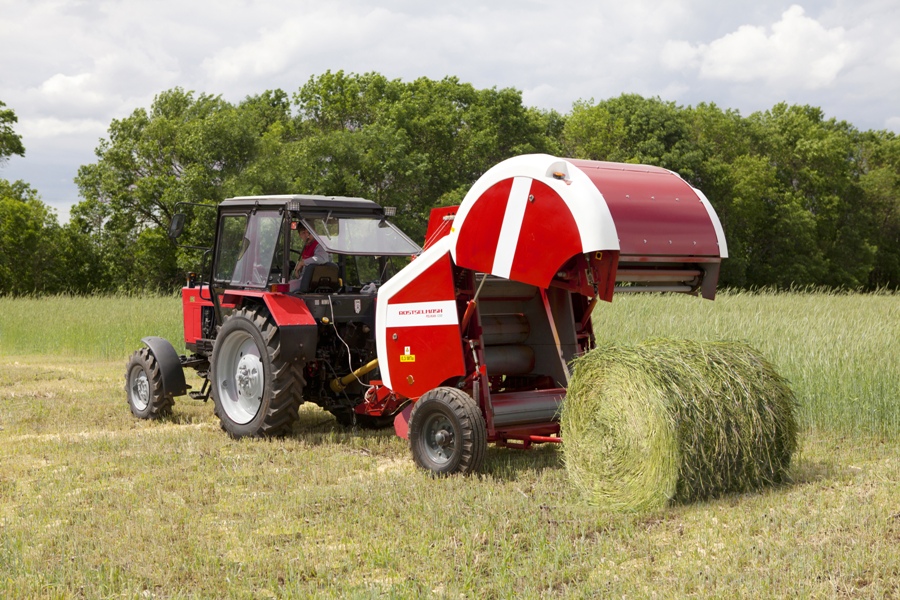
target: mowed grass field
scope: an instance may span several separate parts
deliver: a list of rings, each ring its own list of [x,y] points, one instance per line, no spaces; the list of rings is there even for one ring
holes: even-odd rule
[[[655,337],[746,341],[766,355],[791,382],[801,404],[802,447],[791,468],[792,483],[784,487],[669,508],[650,514],[610,514],[589,506],[569,485],[558,446],[524,452],[490,448],[482,475],[433,479],[414,468],[406,443],[387,432],[347,431],[316,407],[305,407],[292,436],[277,440],[231,440],[220,430],[210,404],[179,398],[172,418],[161,422],[136,421],[128,411],[123,390],[125,360],[145,335],[181,338],[179,299],[95,298],[0,299],[0,598],[37,598],[576,597],[763,597],[886,598],[900,596],[900,294],[726,293],[713,302],[683,297],[622,296],[597,308],[594,321],[598,339],[632,343]]]

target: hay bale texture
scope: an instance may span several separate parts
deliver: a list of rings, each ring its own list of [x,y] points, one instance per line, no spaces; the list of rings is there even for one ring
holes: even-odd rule
[[[789,385],[759,353],[743,343],[654,340],[635,346],[611,345],[595,349],[577,360],[561,414],[564,460],[569,476],[591,503],[615,510],[636,511],[655,509],[671,502],[681,503],[704,499],[727,493],[748,491],[783,482],[797,444],[796,401]]]

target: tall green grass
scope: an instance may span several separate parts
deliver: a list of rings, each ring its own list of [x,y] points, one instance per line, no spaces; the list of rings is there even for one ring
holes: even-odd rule
[[[612,303],[598,306],[593,321],[598,342],[634,343],[653,337],[746,342],[761,352],[791,384],[800,404],[799,420],[802,427],[849,433],[862,432],[893,436],[900,434],[900,295],[888,292],[873,294],[809,292],[729,292],[719,294],[714,302],[681,295],[653,296],[645,295],[617,296]]]
[[[744,341],[760,351],[791,384],[800,403],[800,426],[835,431],[898,435],[900,426],[900,293],[865,294],[810,292],[724,292],[713,302],[680,295],[617,295],[612,303],[601,303],[594,312],[594,328],[599,345],[608,342],[631,344],[658,337],[721,341]],[[177,296],[126,297],[118,296],[87,298],[59,296],[39,299],[0,299],[0,356],[45,354],[105,359],[123,359],[141,345],[140,338],[156,334],[170,340],[180,352],[184,348],[180,300]]]
[[[152,295],[140,297],[113,295],[91,297],[55,296],[40,298],[0,298],[0,356],[25,355],[46,355],[69,356],[96,359],[124,359],[141,346],[141,337],[157,335],[170,340],[180,353],[184,350],[184,342],[180,296],[166,296]]]

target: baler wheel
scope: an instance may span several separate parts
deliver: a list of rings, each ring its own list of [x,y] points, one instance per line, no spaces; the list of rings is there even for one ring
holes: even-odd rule
[[[239,309],[227,319],[219,331],[211,358],[209,375],[216,414],[219,418],[223,429],[234,437],[256,437],[284,435],[289,433],[297,417],[303,379],[294,372],[294,363],[281,346],[278,328],[262,306]]]
[[[437,475],[447,475],[455,473],[470,473],[478,470],[482,465],[486,451],[486,426],[479,407],[469,395],[457,388],[439,387],[424,393],[413,406],[409,423],[409,438],[412,455],[417,465]]]
[[[171,414],[174,401],[171,395],[164,395],[161,371],[157,360],[148,348],[143,348],[132,355],[126,366],[126,387],[127,401],[134,416],[143,419],[157,419]]]

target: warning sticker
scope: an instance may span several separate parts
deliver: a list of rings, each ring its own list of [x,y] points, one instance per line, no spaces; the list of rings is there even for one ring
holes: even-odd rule
[[[403,363],[408,363],[415,362],[415,355],[407,354],[405,354],[400,356],[400,362]]]

